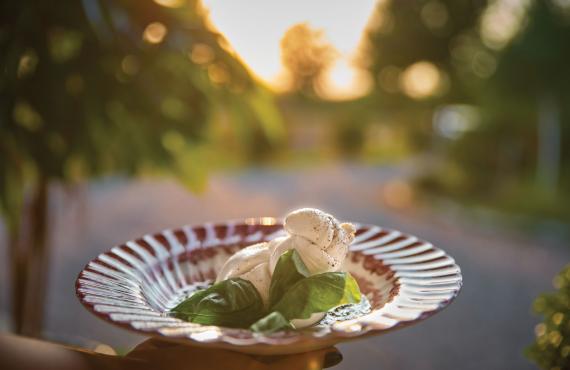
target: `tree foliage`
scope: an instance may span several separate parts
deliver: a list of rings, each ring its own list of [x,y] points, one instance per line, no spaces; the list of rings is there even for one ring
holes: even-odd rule
[[[491,82],[509,97],[516,99],[535,100],[537,95],[547,90],[552,91],[557,97],[568,99],[570,94],[570,69],[567,62],[570,57],[570,7],[555,1],[537,0],[532,2],[530,8],[525,17],[525,25],[521,31],[501,54],[500,62]]]
[[[382,120],[395,123],[404,128],[416,147],[436,157],[422,182],[424,188],[469,201],[477,201],[519,213],[538,215],[556,219],[568,218],[567,207],[558,206],[568,197],[569,166],[570,78],[567,61],[570,56],[570,12],[567,5],[552,0],[533,0],[515,5],[509,2],[488,2],[484,0],[445,1],[441,0],[388,1],[380,2],[370,25],[363,62],[374,79],[376,88],[370,98],[377,102]]]
[[[318,91],[323,75],[331,65],[336,56],[336,51],[333,46],[326,41],[325,36],[322,30],[316,30],[312,28],[306,23],[301,23],[293,26],[286,32],[281,42],[282,62],[289,75],[292,90],[301,92],[309,95],[313,95]]]
[[[443,192],[456,194],[474,199],[484,199],[515,212],[533,214],[555,219],[568,219],[567,207],[560,206],[568,196],[569,167],[570,125],[570,73],[566,62],[570,56],[570,17],[551,1],[539,0],[530,3],[517,34],[499,50],[495,50],[496,70],[475,88],[471,88],[470,104],[477,106],[480,118],[477,126],[457,139],[449,142],[445,168],[432,176],[433,184]],[[545,189],[541,182],[541,170],[545,165],[541,157],[544,153],[551,154],[545,161],[551,172],[551,186]],[[450,171],[456,172],[457,176],[449,176]],[[549,124],[555,128],[544,127]]]
[[[12,228],[16,227],[25,189],[40,178],[68,182],[111,173],[129,175],[153,172],[173,173],[194,190],[201,188],[206,170],[213,157],[225,154],[233,158],[248,155],[248,148],[278,143],[282,136],[281,121],[270,94],[255,83],[227,45],[226,40],[209,26],[199,1],[63,0],[56,3],[23,0],[14,2],[1,2],[0,11],[0,207]]]
[[[534,303],[534,310],[544,317],[544,321],[535,327],[536,340],[526,351],[526,355],[544,370],[562,370],[570,368],[570,265],[564,269],[555,277],[554,282],[555,286],[558,290],[556,292],[543,294]]]
[[[461,48],[473,47],[473,37],[480,14],[487,4],[486,0],[464,0],[460,1],[446,0],[425,0],[403,1],[388,0],[379,2],[369,26],[365,47],[366,53],[363,57],[363,63],[374,79],[377,97],[384,106],[395,104],[417,105],[417,102],[410,101],[403,86],[403,74],[408,67],[420,62],[427,62],[439,69],[444,87],[444,91],[451,101],[465,99],[465,92]]]

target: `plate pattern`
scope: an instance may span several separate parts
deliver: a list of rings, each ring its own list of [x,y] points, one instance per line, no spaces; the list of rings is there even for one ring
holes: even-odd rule
[[[372,307],[371,312],[356,318],[327,325],[319,325],[308,330],[284,332],[265,335],[246,330],[208,326],[185,322],[165,314],[192,291],[208,285],[229,256],[244,246],[269,240],[284,234],[280,220],[265,217],[223,223],[181,227],[142,237],[117,246],[88,263],[78,276],[76,283],[76,294],[86,308],[104,320],[141,333],[160,336],[166,339],[189,341],[197,345],[215,346],[253,353],[291,353],[328,346],[346,340],[366,335],[379,334],[422,320],[446,307],[457,296],[462,284],[460,268],[450,256],[430,243],[401,232],[371,225],[357,224],[356,238],[351,246],[345,267],[356,279],[362,292],[368,299]]]

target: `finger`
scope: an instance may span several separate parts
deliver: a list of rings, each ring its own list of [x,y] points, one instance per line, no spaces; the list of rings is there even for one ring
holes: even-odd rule
[[[161,348],[170,347],[175,346],[180,344],[175,342],[165,340],[158,337],[152,337],[140,343],[133,348],[125,357],[131,357],[136,354],[142,352],[140,351],[155,350]]]
[[[342,360],[342,356],[336,348],[332,347],[329,347],[324,349],[291,355],[281,356],[275,356],[273,362],[265,363],[267,365],[267,369],[276,370],[296,369],[303,370],[320,370],[324,368],[333,366],[337,364]]]
[[[334,347],[292,355],[262,356],[253,356],[227,350],[195,347],[173,342],[162,340],[158,338],[151,338],[136,346],[126,357],[144,362],[146,366],[155,370],[177,368],[188,370],[199,369],[242,370],[240,369],[257,370],[287,370],[291,369],[308,370],[319,370],[337,365],[342,359],[340,352]]]
[[[254,358],[252,356],[227,350],[208,348],[203,348],[174,343],[170,343],[158,340],[149,340],[138,346],[126,356],[131,359],[135,359],[144,362],[144,370],[146,368],[155,370],[168,369],[200,370],[205,369],[218,370],[240,370],[244,369],[253,370],[266,370],[265,365]]]

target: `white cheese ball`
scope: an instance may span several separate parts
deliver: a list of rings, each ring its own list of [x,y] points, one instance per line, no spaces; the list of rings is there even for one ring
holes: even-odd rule
[[[265,305],[269,304],[269,290],[271,279],[276,265],[282,254],[291,249],[296,249],[311,275],[327,272],[341,271],[350,245],[354,239],[355,227],[349,223],[339,223],[333,216],[317,209],[304,208],[292,212],[285,217],[284,228],[288,235],[263,243],[256,244],[245,248],[232,255],[223,266],[216,280],[218,282],[231,278],[239,277],[249,281],[256,287]],[[307,319],[292,320],[292,324],[296,328],[306,327],[314,324],[322,319],[326,313],[316,313]]]

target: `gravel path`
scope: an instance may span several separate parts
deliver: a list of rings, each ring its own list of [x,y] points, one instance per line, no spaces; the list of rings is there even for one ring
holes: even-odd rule
[[[200,195],[192,195],[174,182],[156,181],[127,182],[112,180],[91,184],[83,195],[87,207],[83,210],[80,202],[70,200],[62,193],[54,200],[53,250],[51,274],[49,284],[46,334],[50,339],[87,344],[94,340],[125,349],[140,341],[141,337],[103,323],[83,309],[74,296],[73,285],[76,275],[88,260],[114,245],[149,232],[184,224],[263,215],[282,215],[298,206],[313,206],[322,208],[344,219],[381,225],[402,230],[429,240],[451,254],[462,267],[465,282],[463,292],[447,310],[420,324],[382,336],[340,345],[345,360],[334,369],[489,369],[534,369],[533,365],[523,357],[522,350],[533,340],[533,327],[538,321],[530,311],[531,302],[540,292],[551,289],[551,279],[570,259],[570,248],[564,248],[559,241],[503,231],[498,227],[475,227],[463,218],[424,209],[420,211],[412,208],[397,212],[384,207],[382,194],[386,183],[407,176],[406,168],[333,165],[318,169],[286,170],[256,170],[212,175],[208,191]],[[0,324],[7,311],[5,272],[0,272]],[[5,248],[0,248],[0,258],[5,252]]]

